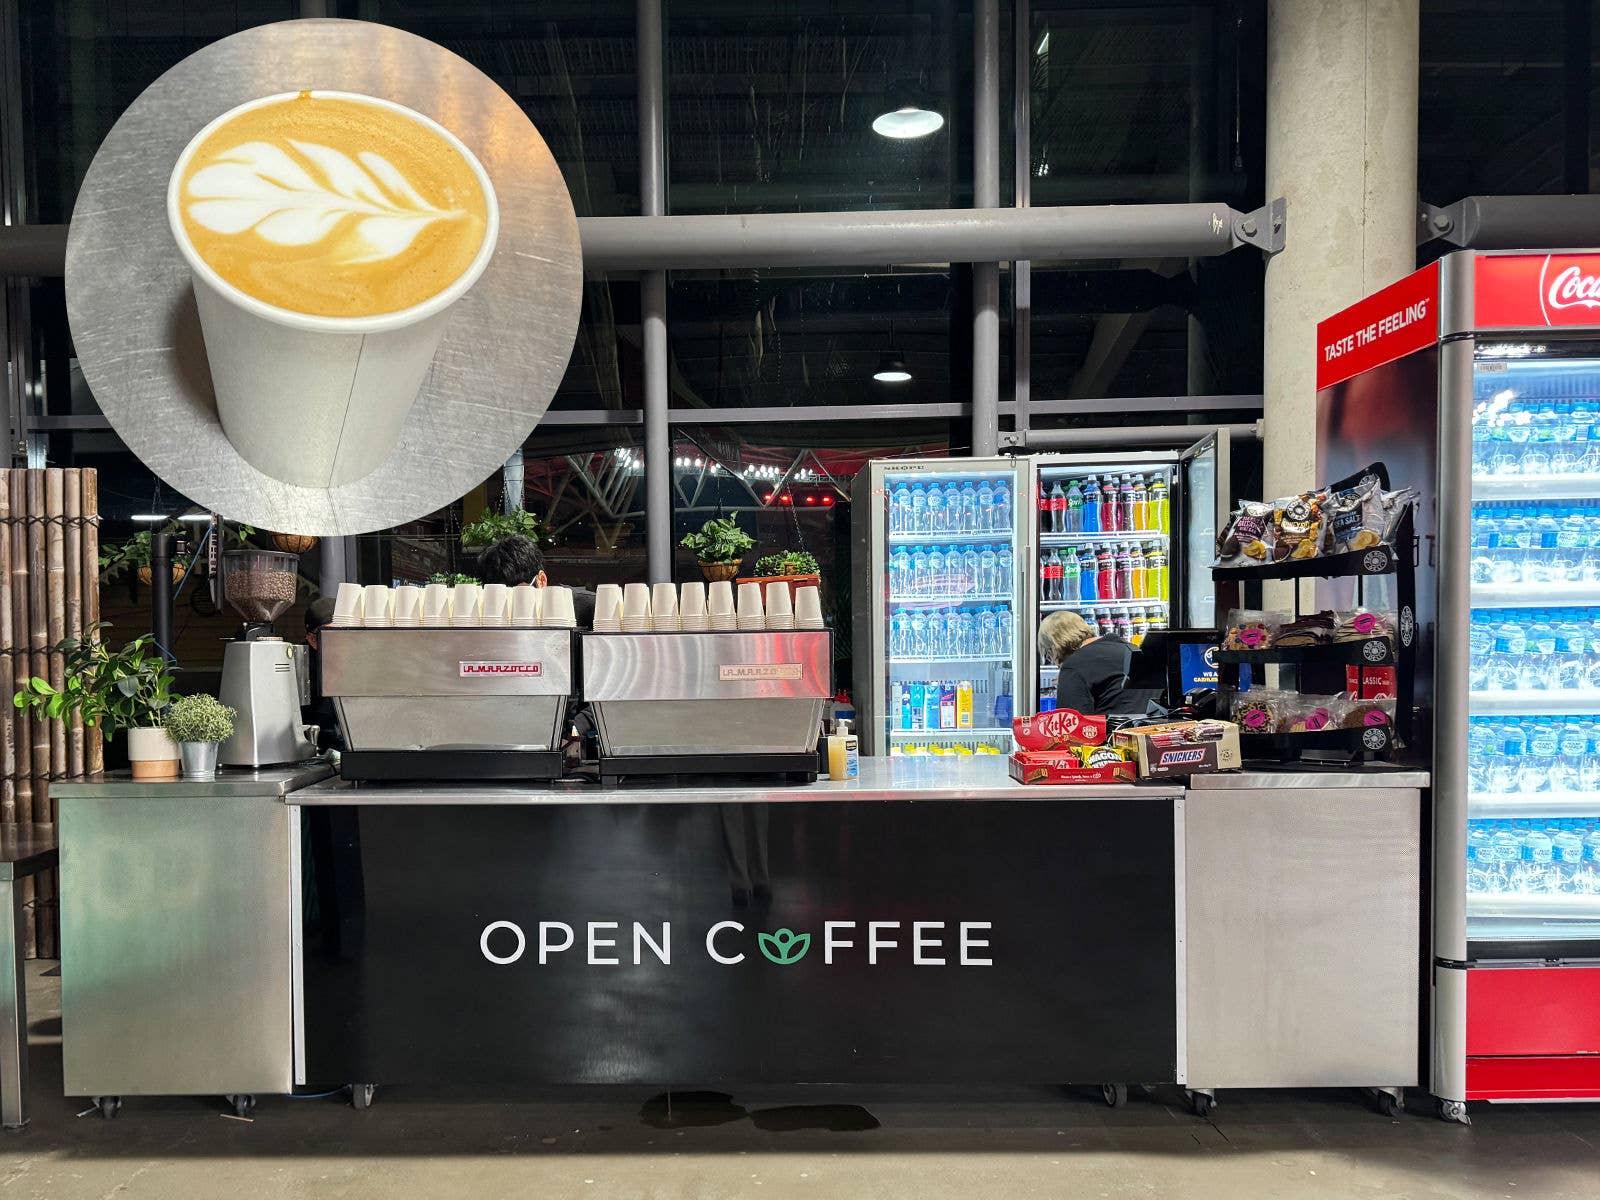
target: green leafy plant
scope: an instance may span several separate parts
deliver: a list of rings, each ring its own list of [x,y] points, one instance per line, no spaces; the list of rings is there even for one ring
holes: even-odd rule
[[[680,544],[694,554],[700,563],[726,563],[738,561],[755,545],[755,540],[738,526],[736,517],[709,519],[698,532],[685,535]]]
[[[142,530],[121,544],[102,547],[99,560],[102,580],[111,580],[130,569],[149,566],[151,562],[153,530]]]
[[[45,679],[34,675],[13,697],[15,708],[40,710],[49,719],[60,719],[75,711],[81,714],[86,727],[99,728],[107,741],[117,729],[158,725],[171,702],[174,671],[147,634],[114,649],[98,639],[65,639],[55,648],[65,656],[64,688],[57,690]]]
[[[481,581],[474,576],[454,572],[441,571],[433,573],[426,582],[432,584],[441,584],[449,586],[456,586],[466,584],[477,584]]]
[[[179,697],[165,713],[162,724],[174,742],[224,742],[233,735],[236,710],[221,703],[214,697],[206,693]]]
[[[464,547],[470,549],[485,547],[510,536],[520,534],[540,545],[554,544],[550,528],[545,520],[536,514],[519,508],[507,513],[486,513],[478,520],[462,529],[461,540]]]
[[[754,572],[755,577],[818,574],[820,569],[817,559],[811,553],[804,551],[787,551],[776,554],[763,556],[755,563]]]

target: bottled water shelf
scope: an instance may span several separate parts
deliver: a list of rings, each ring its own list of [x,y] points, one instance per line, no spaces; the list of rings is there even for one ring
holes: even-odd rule
[[[1044,548],[1122,540],[1143,541],[1167,541],[1170,535],[1166,531],[1148,530],[1116,530],[1108,531],[1061,533],[1039,533],[1039,545]]]
[[[1472,496],[1474,500],[1525,500],[1536,503],[1554,500],[1589,499],[1600,497],[1600,474],[1585,473],[1561,475],[1474,477],[1472,481]]]
[[[1468,918],[1536,919],[1557,920],[1594,920],[1600,917],[1600,894],[1556,893],[1501,893],[1468,891],[1466,895],[1466,910]]]
[[[889,596],[888,603],[899,606],[928,607],[941,607],[945,605],[1015,603],[1017,598],[1010,592],[993,594],[971,593],[953,593],[930,595],[906,596]]]
[[[1554,818],[1583,816],[1600,818],[1600,792],[1535,792],[1531,793],[1477,793],[1468,795],[1468,820],[1502,818]]]
[[[932,740],[1009,737],[1013,731],[1009,728],[986,727],[967,729],[890,729],[889,734],[890,738]]]
[[[1600,605],[1600,581],[1564,581],[1534,584],[1500,585],[1472,584],[1471,605],[1475,608],[1535,608],[1584,607]]]
[[[1130,599],[1061,601],[1042,601],[1039,606],[1040,610],[1045,612],[1067,610],[1093,609],[1105,607],[1131,606],[1136,607],[1155,607],[1166,608],[1168,603],[1165,599],[1145,598],[1134,598]]]
[[[927,545],[992,541],[996,542],[1010,539],[1014,535],[1011,528],[994,530],[915,533],[898,532],[888,533],[887,540],[889,545]]]
[[[1575,715],[1582,716],[1600,712],[1600,690],[1589,689],[1561,690],[1508,690],[1499,691],[1474,691],[1469,694],[1469,712],[1473,715]]]
[[[933,655],[916,656],[910,655],[891,655],[888,660],[892,664],[930,664],[953,665],[969,663],[1011,663],[1013,656],[1009,654],[1001,655],[975,656]]]

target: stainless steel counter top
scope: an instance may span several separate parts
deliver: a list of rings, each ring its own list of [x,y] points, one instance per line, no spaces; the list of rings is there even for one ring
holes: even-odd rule
[[[458,785],[392,785],[355,787],[336,779],[285,796],[286,802],[295,805],[349,805],[656,804],[825,802],[830,801],[1000,800],[1173,799],[1184,794],[1181,785],[1019,785],[1010,778],[1005,757],[938,758],[920,757],[862,758],[857,779],[845,781],[822,780],[810,785],[788,785],[764,781],[677,786],[661,783],[639,782],[608,789],[582,782],[551,785],[524,785],[465,782]]]
[[[102,782],[64,781],[52,783],[51,793],[58,799],[81,797],[114,798],[212,797],[223,798],[280,797],[333,777],[333,765],[320,759],[303,763],[257,770],[220,768],[214,781],[205,782],[183,779],[168,781],[134,781],[128,772],[110,772]]]
[[[1279,790],[1299,788],[1331,789],[1373,787],[1424,789],[1430,786],[1430,774],[1423,770],[1379,763],[1357,768],[1346,765],[1336,765],[1322,768],[1306,763],[1295,763],[1282,766],[1254,765],[1241,771],[1204,774],[1191,777],[1189,784],[1190,790]]]

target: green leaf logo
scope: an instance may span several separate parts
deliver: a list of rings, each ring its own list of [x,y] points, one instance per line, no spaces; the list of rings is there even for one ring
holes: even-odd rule
[[[790,965],[799,961],[808,951],[811,939],[809,933],[796,934],[787,928],[782,928],[773,933],[758,933],[758,944],[763,955],[772,962],[779,965]]]

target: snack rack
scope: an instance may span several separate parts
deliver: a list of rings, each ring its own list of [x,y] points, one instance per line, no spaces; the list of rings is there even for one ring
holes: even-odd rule
[[[1354,578],[1357,606],[1365,604],[1366,581],[1371,577],[1394,577],[1396,618],[1392,637],[1316,645],[1219,651],[1219,698],[1239,692],[1239,667],[1244,664],[1294,666],[1296,691],[1312,694],[1343,691],[1345,668],[1395,666],[1395,715],[1393,723],[1295,733],[1241,733],[1241,750],[1245,759],[1292,759],[1307,751],[1344,752],[1356,758],[1379,758],[1411,740],[1416,657],[1415,574],[1418,550],[1411,506],[1407,506],[1394,531],[1393,539],[1362,550],[1253,566],[1215,567],[1212,573],[1218,587],[1218,613],[1239,607],[1241,585],[1251,582],[1313,578]],[[1328,486],[1329,493],[1348,489],[1367,476],[1376,476],[1385,492],[1391,489],[1387,469],[1380,461]],[[1294,587],[1294,620],[1302,618],[1301,588]]]

